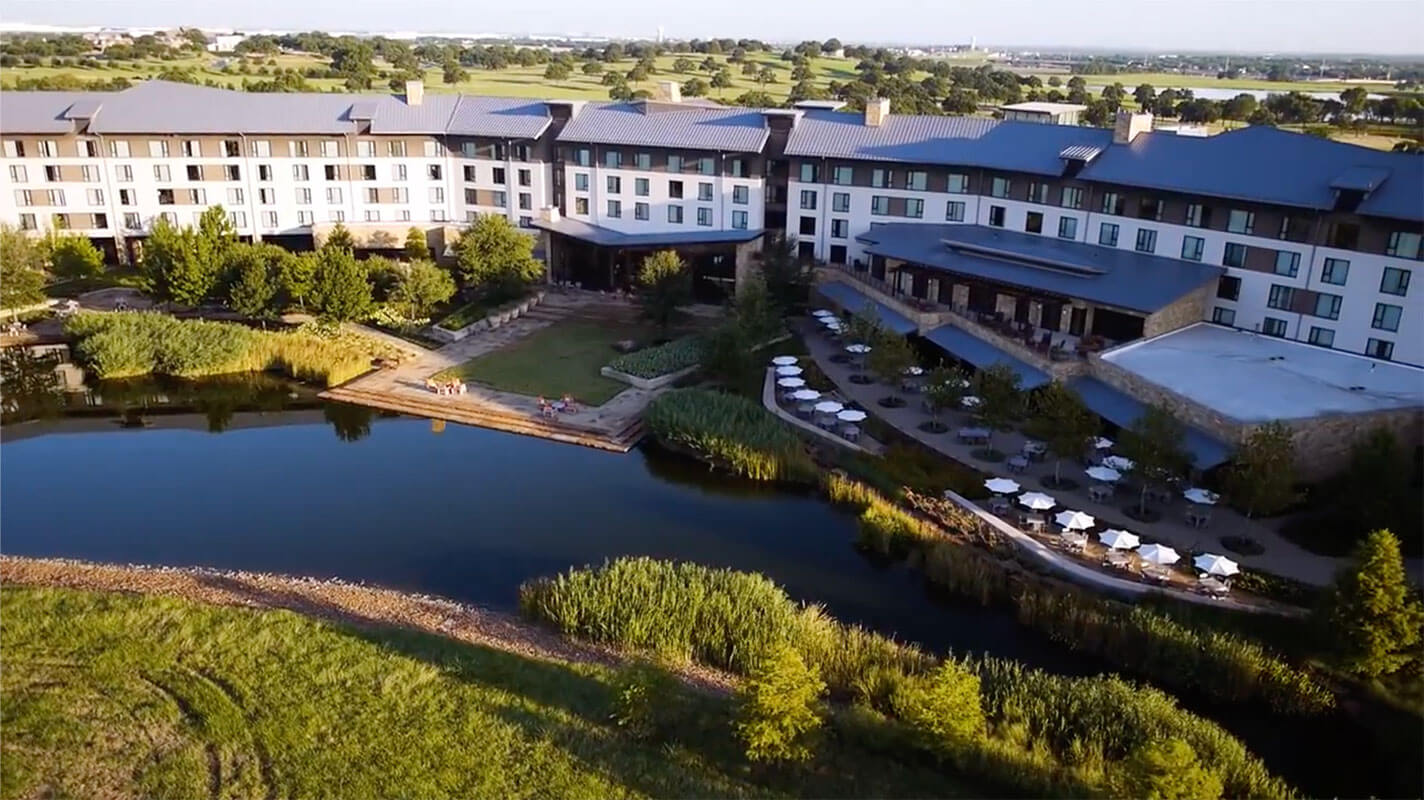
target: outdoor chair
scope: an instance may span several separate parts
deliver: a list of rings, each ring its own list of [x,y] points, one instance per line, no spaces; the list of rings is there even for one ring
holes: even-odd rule
[[[842,430],[842,435],[848,442],[858,442],[860,435],[860,429],[854,425],[845,425]]]
[[[1010,503],[1006,498],[996,496],[989,500],[988,505],[991,512],[997,514],[1006,514],[1010,509]]]
[[[1028,459],[1020,454],[1007,459],[1006,464],[1009,471],[1018,474],[1022,473],[1027,469],[1028,463]]]
[[[1088,493],[1091,499],[1097,502],[1107,502],[1113,495],[1113,489],[1109,486],[1096,484],[1089,487]]]

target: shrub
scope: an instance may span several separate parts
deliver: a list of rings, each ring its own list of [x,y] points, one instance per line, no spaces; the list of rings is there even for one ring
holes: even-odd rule
[[[1223,794],[1221,780],[1211,771],[1199,763],[1195,752],[1190,745],[1180,739],[1174,738],[1162,741],[1148,743],[1138,748],[1123,764],[1116,787],[1120,797],[1150,800],[1215,800]]]
[[[663,668],[646,660],[638,659],[627,664],[618,671],[614,679],[611,718],[617,726],[634,739],[648,739],[667,731],[676,718],[680,699],[676,680]]]
[[[926,749],[949,756],[966,742],[980,735],[986,725],[980,699],[980,679],[971,669],[953,659],[946,659],[932,672],[901,684],[891,697],[891,704],[897,716],[906,722],[922,740]]]
[[[700,336],[687,336],[653,347],[647,348],[618,357],[609,364],[611,368],[639,378],[650,379],[673,373],[700,363],[704,354],[704,344]]]
[[[788,645],[780,644],[759,658],[738,693],[737,735],[745,745],[748,760],[764,762],[805,761],[812,756],[810,737],[823,723],[818,699],[826,688],[815,668],[808,666],[797,651]]]
[[[813,481],[817,471],[804,444],[796,434],[759,405],[740,396],[699,389],[677,389],[660,395],[649,404],[643,419],[653,435],[666,445],[685,450],[719,468],[756,480]]]

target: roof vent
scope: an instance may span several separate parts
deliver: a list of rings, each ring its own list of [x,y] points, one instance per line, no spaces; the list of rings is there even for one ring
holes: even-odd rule
[[[890,107],[890,99],[878,97],[867,100],[864,115],[864,124],[869,127],[880,127],[889,115]]]
[[[405,82],[405,98],[407,106],[420,106],[423,101],[423,81],[419,80],[410,80]]]

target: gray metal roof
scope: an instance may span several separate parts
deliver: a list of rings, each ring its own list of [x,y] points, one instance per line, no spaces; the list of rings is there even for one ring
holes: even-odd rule
[[[1324,210],[1334,207],[1336,193],[1331,184],[1342,176],[1373,175],[1376,186],[1359,205],[1358,213],[1415,221],[1424,220],[1424,158],[1416,154],[1385,152],[1264,126],[1251,126],[1212,136],[1191,137],[1159,132],[1139,134],[1129,145],[1112,145],[1080,173],[1081,179],[1185,193]],[[1388,173],[1388,179],[1379,184],[1380,173]]]
[[[423,134],[436,135],[445,133],[460,98],[458,94],[424,94],[420,105],[408,105],[404,97],[383,96],[372,98],[374,105],[372,110],[370,131],[374,134]],[[355,110],[348,116],[355,119]]]
[[[544,102],[525,99],[460,95],[458,103],[450,119],[446,132],[455,135],[473,135],[515,139],[532,139],[541,136],[552,122],[547,106]],[[432,95],[426,94],[427,102]]]
[[[918,327],[916,323],[887,305],[876,301],[865,293],[847,283],[839,281],[830,281],[815,285],[817,291],[831,301],[853,314],[873,313],[883,326],[900,335],[905,335],[916,331]]]
[[[808,110],[790,132],[786,153],[793,156],[858,159],[929,164],[972,166],[1061,176],[1064,167],[1059,155],[1065,148],[1077,145],[1104,148],[1111,144],[1112,132],[1104,129],[994,120],[982,117],[889,115],[879,127],[865,126],[862,114]]]
[[[1330,182],[1330,186],[1336,189],[1365,192],[1373,191],[1388,178],[1390,174],[1389,170],[1376,167],[1355,166],[1347,169]]]
[[[694,226],[685,231],[673,231],[642,233],[628,233],[568,218],[561,218],[556,221],[534,219],[531,224],[541,229],[597,245],[635,248],[686,245],[702,243],[739,243],[751,241],[763,235],[764,231],[760,229],[745,229],[719,230]]]
[[[148,81],[104,99],[100,112],[90,126],[92,132],[104,134],[172,133],[179,134],[286,133],[335,134],[353,131],[353,124],[347,115],[353,101],[351,95],[308,93],[255,93],[160,81]]]
[[[1082,376],[1068,380],[1067,386],[1077,393],[1088,408],[1103,418],[1124,429],[1130,429],[1147,410],[1147,406],[1135,398],[1093,377]],[[1190,454],[1197,469],[1206,470],[1225,462],[1231,457],[1233,448],[1200,429],[1184,424],[1183,448]]]
[[[1051,382],[1051,376],[1004,350],[997,345],[953,324],[948,324],[930,330],[925,335],[926,339],[959,358],[981,369],[998,364],[1006,365],[1020,377],[1020,389],[1031,390]]]
[[[689,108],[685,110],[661,110],[644,114],[634,103],[589,103],[564,126],[557,139],[562,142],[679,148],[736,152],[761,152],[769,133],[760,110],[739,108]]]
[[[1155,312],[1224,273],[1221,267],[982,226],[941,224],[893,223],[876,225],[857,238],[870,253],[987,280],[1144,313]]]
[[[76,124],[67,116],[71,107],[78,103],[85,103],[113,96],[112,93],[40,91],[27,92],[17,91],[0,91],[0,131],[7,133],[45,133],[62,134],[72,132]]]

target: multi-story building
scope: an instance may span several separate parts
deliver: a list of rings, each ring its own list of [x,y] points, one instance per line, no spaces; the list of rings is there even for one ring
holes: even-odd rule
[[[254,94],[150,81],[123,92],[0,92],[1,220],[38,233],[57,227],[92,237],[115,258],[128,260],[158,218],[189,225],[210,205],[223,205],[241,236],[302,248],[341,222],[367,247],[397,247],[410,226],[441,232],[488,213],[540,231],[552,277],[601,288],[626,287],[646,251],[674,246],[692,263],[699,294],[710,301],[733,291],[765,233],[785,233],[803,257],[825,265],[826,295],[854,307],[875,306],[899,329],[917,332],[955,355],[995,353],[1025,366],[1026,384],[1057,378],[1113,381],[1112,392],[1157,397],[1113,370],[1165,348],[1205,347],[1239,364],[1261,359],[1257,377],[1296,368],[1275,385],[1298,394],[1313,386],[1332,398],[1298,410],[1305,417],[1418,410],[1422,373],[1398,365],[1424,365],[1424,303],[1411,281],[1424,253],[1424,156],[1377,151],[1257,125],[1210,137],[1153,131],[1150,115],[1120,114],[1112,131],[1037,120],[892,115],[882,99],[855,113],[823,100],[785,109],[742,109],[682,98],[667,84],[658,99],[623,102],[540,101],[425,93],[417,81],[402,95]],[[1250,421],[1270,417],[1270,403],[1231,412],[1172,388],[1183,415],[1225,440],[1241,432],[1221,420]],[[1257,335],[1231,344],[1193,330],[1198,322]]]

